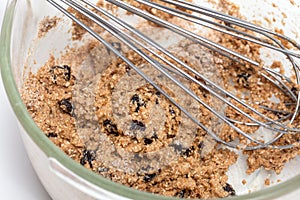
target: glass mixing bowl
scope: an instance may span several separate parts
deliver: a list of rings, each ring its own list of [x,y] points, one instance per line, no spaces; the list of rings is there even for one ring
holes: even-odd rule
[[[48,192],[53,199],[136,199],[167,200],[178,199],[148,193],[139,191],[108,180],[92,172],[70,158],[66,155],[48,139],[38,127],[32,119],[21,99],[19,91],[30,70],[34,72],[47,60],[50,52],[57,55],[68,45],[72,43],[67,27],[62,25],[46,37],[40,40],[36,40],[36,35],[39,23],[45,16],[50,16],[59,15],[58,11],[44,1],[30,0],[25,1],[17,0],[10,0],[6,8],[0,41],[0,56],[1,72],[6,92],[12,107],[18,119],[23,140],[32,163],[41,181]],[[300,175],[297,173],[287,180],[269,187],[248,194],[227,198],[230,199],[274,199],[284,196],[284,198],[292,198],[293,195],[297,195],[297,190],[300,186]],[[31,69],[23,66],[33,66]],[[265,1],[269,4],[273,3],[270,1]],[[300,26],[297,31],[300,32]]]

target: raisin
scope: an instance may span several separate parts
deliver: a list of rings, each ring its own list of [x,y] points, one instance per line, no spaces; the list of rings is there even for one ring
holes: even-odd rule
[[[175,196],[179,197],[180,198],[188,198],[190,196],[191,192],[192,191],[188,189],[184,189],[179,192],[177,192]]]
[[[175,195],[180,198],[185,198],[187,191],[188,190],[184,189],[182,190]]]
[[[298,95],[298,89],[297,88],[293,86],[291,89],[291,93],[292,92],[296,95]]]
[[[135,112],[139,112],[141,106],[145,106],[145,104],[137,104],[137,108],[136,106]]]
[[[151,173],[153,174],[145,174],[143,178],[144,182],[149,182],[153,180],[153,179],[156,175],[156,173]]]
[[[140,121],[136,120],[132,120],[130,127],[130,130],[134,130],[145,131],[146,129],[146,127],[144,123]]]
[[[132,103],[139,102],[140,99],[138,95],[136,94],[134,94],[131,99]]]
[[[155,102],[158,106],[159,103],[159,100],[157,99],[156,98]]]
[[[148,138],[144,138],[144,144],[147,145],[152,144],[153,140]]]
[[[231,23],[229,22],[225,22],[227,21],[224,22],[225,26],[232,27],[233,27]]]
[[[192,147],[188,148],[183,151],[182,151],[181,155],[182,153],[182,156],[188,157],[191,156],[194,150],[194,149],[193,145]]]
[[[242,78],[246,80],[248,80],[248,79],[251,75],[247,73],[243,72],[243,73],[237,75],[238,78]]]
[[[127,64],[125,67],[126,72],[128,73],[131,69],[131,66],[130,68]]]
[[[198,154],[200,155],[200,159],[201,161],[204,157],[202,154],[202,153],[204,146],[205,146],[203,141],[201,141],[198,145]]]
[[[168,133],[167,136],[168,139],[173,138],[174,138],[175,136],[177,136],[172,133]],[[173,128],[170,129],[173,130]]]
[[[289,113],[288,112],[280,111],[273,110],[272,112],[277,116],[280,118],[284,116],[287,116]]]
[[[83,165],[84,165],[88,162],[91,169],[92,167],[92,161],[95,160],[95,153],[94,151],[90,151],[85,149],[84,151],[83,149],[83,156],[80,160],[80,164]]]
[[[136,106],[135,112],[139,112],[140,107],[144,106],[145,108],[146,104],[142,99],[139,99],[141,98],[137,95],[139,94],[134,94],[131,99],[131,101],[134,105],[135,103],[137,107]]]
[[[244,73],[241,73],[237,75],[238,80],[238,84],[239,83],[246,87],[249,87],[248,79],[251,75],[248,73],[242,72]]]
[[[119,135],[117,127],[113,122],[112,124],[112,121],[108,119],[106,119],[105,121],[104,119],[103,126],[104,126],[106,131],[110,134],[115,135],[113,136],[117,136]]]
[[[71,77],[71,69],[68,65],[64,65],[63,67],[65,71],[64,73],[64,77],[66,81],[69,81]]]
[[[58,135],[56,133],[52,132],[49,133],[45,136],[50,137],[57,137]]]
[[[69,81],[71,77],[71,69],[68,65],[64,65],[62,66],[53,66],[50,70],[50,72],[52,75],[54,83],[56,83],[57,77],[59,75],[62,73],[64,80]],[[59,71],[63,70],[62,71],[62,72]]]
[[[73,106],[70,100],[71,99],[64,99],[59,102],[59,107],[62,112],[63,110],[63,112],[71,115],[73,110]]]
[[[198,144],[198,148],[201,149],[204,147],[204,142],[202,141]]]
[[[106,172],[110,171],[109,170],[109,168],[105,167],[99,167],[98,170],[99,173]]]
[[[236,193],[232,186],[228,183],[226,183],[226,184],[223,188],[225,191],[229,193],[229,195],[233,195],[232,196],[236,195]]]
[[[151,137],[152,139],[157,140],[158,138],[157,133],[155,131],[154,133]]]
[[[175,115],[176,113],[172,107],[173,106],[169,105],[169,112],[171,115]]]

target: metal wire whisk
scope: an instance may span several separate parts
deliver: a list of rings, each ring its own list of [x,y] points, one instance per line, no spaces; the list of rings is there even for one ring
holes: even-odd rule
[[[139,16],[160,26],[175,32],[211,50],[242,64],[249,64],[258,70],[261,75],[281,90],[290,100],[289,104],[294,106],[292,111],[282,110],[276,110],[266,107],[263,109],[282,114],[278,119],[274,120],[259,111],[247,102],[228,91],[188,65],[155,41],[151,39],[134,28],[125,21],[115,16],[103,8],[99,7],[87,0],[46,0],[49,2],[102,43],[111,51],[125,62],[157,90],[176,106],[196,124],[203,129],[216,141],[232,148],[242,148],[246,150],[251,150],[269,147],[283,149],[295,147],[295,143],[278,146],[273,144],[286,134],[299,134],[300,130],[293,123],[299,113],[300,95],[299,90],[291,86],[300,84],[299,67],[296,61],[300,56],[298,50],[300,50],[300,45],[293,40],[285,36],[243,20],[182,0],[162,0],[153,2],[149,0],[134,0],[138,3],[161,11],[178,18],[237,38],[240,40],[244,40],[284,54],[291,64],[295,75],[295,83],[291,84],[286,83],[292,80],[273,69],[262,66],[262,64],[195,33],[171,23],[150,13],[140,9],[122,0],[106,0],[106,1],[135,15]],[[227,142],[223,140],[214,132],[199,121],[196,117],[191,115],[184,106],[177,102],[165,91],[145,74],[133,63],[116,48],[98,34],[90,27],[68,11],[67,7],[70,7],[88,18],[111,34],[129,47],[158,70],[186,93],[238,133],[248,139],[249,143],[245,146],[240,145],[238,142],[234,141]],[[195,83],[238,113],[246,117],[249,122],[235,120],[221,114],[198,97],[194,92],[173,76],[171,72],[175,72],[185,78]],[[263,127],[276,133],[275,136],[267,141],[262,141],[255,138],[238,127],[238,124],[249,126],[258,126]],[[282,41],[293,46],[298,51],[293,51],[286,48]],[[159,59],[162,59],[166,65],[162,65]],[[254,113],[257,117],[253,117],[249,112]],[[155,55],[156,59],[148,54]],[[130,34],[127,33],[123,30],[127,30]],[[148,49],[144,52],[142,49]]]

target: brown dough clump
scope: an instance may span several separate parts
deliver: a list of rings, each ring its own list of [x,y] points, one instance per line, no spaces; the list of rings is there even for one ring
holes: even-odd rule
[[[110,51],[95,41],[91,40],[81,47],[71,49],[59,59],[50,58],[48,62],[38,70],[37,74],[30,74],[22,90],[22,98],[33,119],[49,139],[73,159],[93,171],[111,180],[136,189],[163,195],[184,198],[203,198],[224,197],[235,194],[234,188],[228,183],[227,169],[237,161],[237,155],[231,150],[222,148],[208,136],[206,132],[192,123],[188,124],[181,111],[149,84],[144,83],[129,66],[120,59],[114,57]],[[265,79],[260,79],[258,70],[247,64],[242,66],[231,60],[184,40],[172,47],[172,51],[180,58],[193,67],[198,66],[197,59],[201,58],[201,69],[209,76],[209,71],[218,80],[222,81],[226,90],[237,91],[238,95],[248,91],[248,100],[252,101],[267,102],[273,94],[282,102],[288,102],[288,98],[281,94],[280,90]],[[287,150],[265,149],[244,152],[248,157],[248,174],[261,167],[280,173],[285,163],[292,159],[299,154],[299,148],[295,147]],[[246,139],[226,125],[215,120],[214,116],[202,105],[189,103],[198,113],[197,117],[200,122],[218,132],[220,137],[226,141],[239,139],[242,144],[246,144]],[[220,34],[209,35],[211,39],[254,60],[259,61],[259,51],[261,47]],[[190,88],[205,102],[209,105],[224,112],[226,116],[245,121],[245,116],[238,115],[229,107],[225,107],[213,98],[207,91],[200,89],[196,84],[188,83]],[[107,37],[113,46],[119,49],[127,55],[130,61],[155,78],[160,77],[149,69],[147,62],[121,44]],[[151,152],[157,152],[168,147],[170,155],[177,159],[160,163],[151,157]],[[219,6],[223,11],[241,18],[238,7],[226,0],[221,0]],[[163,81],[157,84],[170,94],[175,99],[186,101],[176,89],[168,88]],[[300,138],[296,135],[286,135],[277,141],[275,145],[283,145],[291,141],[296,143]],[[85,31],[73,23],[73,40],[82,39]],[[174,143],[180,136],[181,131],[191,136],[191,142]],[[251,105],[271,118],[278,119],[276,113],[262,109],[256,105]],[[237,126],[247,133],[254,133],[258,127]],[[261,103],[265,106],[288,110],[285,104],[275,105]],[[162,13],[142,7],[144,9],[166,19],[170,18]],[[113,163],[120,158],[124,159],[130,164],[129,168],[123,163]],[[273,62],[272,68],[282,68],[279,62]],[[113,6],[104,5],[107,9],[114,10]],[[163,158],[164,152],[154,155]],[[41,29],[42,33],[48,30],[47,26]],[[212,73],[213,69],[220,73]],[[83,17],[83,21],[90,22]],[[300,123],[297,118],[295,123]]]

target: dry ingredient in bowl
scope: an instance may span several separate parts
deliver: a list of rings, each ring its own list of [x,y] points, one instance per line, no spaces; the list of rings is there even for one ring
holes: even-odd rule
[[[38,34],[38,38],[41,38],[45,36],[48,32],[50,30],[53,28],[57,27],[56,26],[59,22],[60,18],[56,17],[49,18],[51,17],[47,16],[40,22],[41,26],[39,28]]]
[[[39,69],[36,74],[30,73],[22,89],[22,98],[33,119],[49,139],[69,156],[87,168],[111,180],[136,189],[168,196],[174,196],[182,198],[200,198],[223,197],[235,195],[235,190],[228,182],[227,170],[235,163],[238,157],[235,151],[225,148],[219,148],[219,144],[211,140],[202,129],[198,128],[161,94],[143,80],[120,59],[115,57],[104,46],[93,40],[88,40],[83,46],[66,49],[66,53],[58,59],[51,56],[47,63]],[[239,93],[249,90],[249,98],[263,101],[274,95],[283,103],[287,100],[276,87],[263,78],[259,80],[263,84],[258,84],[258,73],[249,65],[241,66],[236,63],[187,40],[181,40],[170,48],[176,55],[195,68],[200,66],[202,73],[223,82],[226,90],[233,90]],[[248,170],[249,174],[262,167],[268,170],[273,170],[279,174],[285,164],[299,154],[299,147],[286,150],[272,149],[263,149],[243,152],[247,157]],[[146,62],[137,55],[112,38],[107,36],[108,41],[127,55],[132,62],[154,78],[158,80],[163,88],[180,101],[189,101],[178,91],[167,87],[161,75],[151,70]],[[260,61],[260,47],[219,33],[210,36],[210,38],[255,60]],[[227,141],[232,141],[238,137],[242,143],[244,138],[223,124],[220,128],[218,122],[211,113],[201,105],[191,104],[193,112],[197,112],[199,121],[208,126],[219,128],[220,137]],[[223,107],[207,92],[199,89],[197,85],[191,83],[190,88],[203,100],[228,116],[235,115],[230,108]],[[237,6],[226,0],[220,0],[218,6],[222,11],[234,16],[241,17]],[[287,135],[275,143],[284,144],[288,141],[298,141],[300,136],[294,135]],[[57,20],[46,19],[45,26],[41,28],[40,32],[45,34],[49,27],[56,26]],[[73,40],[81,39],[85,32],[74,24]],[[260,110],[276,120],[276,113]],[[257,128],[241,127],[242,131],[247,128],[247,132],[255,132]],[[282,68],[280,62],[274,62],[272,68]],[[180,137],[184,134],[191,136],[188,141]],[[166,152],[171,159],[161,160]],[[271,180],[266,179],[264,184],[269,185]],[[243,178],[242,183],[248,184]],[[168,15],[162,17],[168,20]],[[164,13],[155,13],[160,16]],[[295,122],[299,124],[299,118]]]

